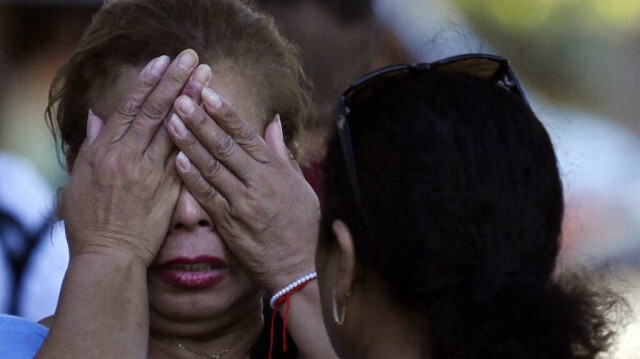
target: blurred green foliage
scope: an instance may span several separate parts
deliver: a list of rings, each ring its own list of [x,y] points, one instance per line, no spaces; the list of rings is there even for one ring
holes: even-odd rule
[[[487,39],[496,50],[511,60],[518,73],[529,85],[556,102],[569,103],[613,119],[640,133],[640,121],[637,115],[640,111],[640,68],[637,64],[640,53],[640,0],[454,0],[483,38]]]

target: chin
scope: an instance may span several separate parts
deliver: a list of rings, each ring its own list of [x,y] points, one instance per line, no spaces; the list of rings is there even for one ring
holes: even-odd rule
[[[257,315],[262,313],[262,290],[250,282],[233,285],[221,285],[209,288],[184,290],[184,288],[176,288],[164,283],[155,283],[150,280],[149,289],[150,325],[153,330],[165,332],[180,328],[189,332],[193,328],[200,328],[204,327],[210,330]]]

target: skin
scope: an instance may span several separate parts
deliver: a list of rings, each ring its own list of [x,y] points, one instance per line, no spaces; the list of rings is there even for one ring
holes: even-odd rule
[[[198,59],[193,51],[185,51],[168,67],[167,57],[156,60],[157,72],[151,71],[153,65],[142,70],[136,81],[137,71],[124,71],[116,88],[95,108],[111,114],[104,123],[98,116],[89,115],[88,134],[63,193],[62,209],[70,244],[71,259],[57,315],[51,322],[51,332],[40,353],[40,357],[68,357],[73,353],[86,357],[131,357],[145,356],[158,357],[194,356],[158,339],[168,337],[172,341],[213,353],[219,352],[233,344],[233,350],[226,357],[243,357],[258,336],[263,324],[260,301],[262,292],[226,247],[215,229],[215,225],[181,183],[174,166],[175,148],[162,125],[171,110],[173,100],[181,93],[198,94],[211,76],[210,68],[201,66],[194,74]],[[194,294],[183,288],[170,285],[154,274],[154,265],[176,257],[194,257],[200,255],[216,256],[227,263],[225,278],[218,284]],[[253,119],[255,110],[250,105],[240,106],[241,112]],[[119,97],[125,98],[110,111],[109,104]],[[184,58],[191,59],[181,68],[178,64]],[[128,92],[122,92],[119,88],[134,88]],[[234,90],[225,93],[235,99]]]
[[[392,290],[385,285],[384,280],[357,262],[353,238],[348,226],[340,220],[335,220],[332,227],[337,244],[326,250],[322,247],[317,247],[316,260],[324,320],[331,341],[340,358],[414,358],[419,359],[430,358],[428,323],[423,313],[399,308],[388,294]],[[339,313],[344,310],[344,322],[339,326],[335,321],[333,315],[334,304]]]
[[[142,70],[124,69],[116,85],[88,117],[87,135],[62,196],[62,213],[65,220],[71,255],[55,318],[50,320],[50,333],[38,354],[37,358],[108,357],[196,358],[200,356],[161,340],[166,338],[204,352],[217,353],[232,346],[225,358],[243,358],[255,341],[263,324],[260,302],[264,287],[271,294],[313,268],[313,250],[317,224],[317,199],[286,152],[279,120],[273,121],[265,129],[264,106],[248,82],[238,81],[231,70],[225,75],[217,74],[214,81],[209,67],[203,64],[195,71],[198,59],[193,51],[185,50],[172,64],[165,56],[154,60]],[[317,285],[313,283],[291,299],[288,327],[304,356],[308,358],[331,358],[333,354],[321,320]],[[228,264],[224,280],[212,288],[196,293],[169,285],[154,275],[154,265],[176,257],[204,255],[220,257]],[[214,159],[193,155],[203,147],[183,135],[173,111],[189,119],[187,102],[197,111],[203,111],[199,104],[203,98],[205,107],[211,109],[213,94],[222,94],[223,115],[213,117],[233,119],[225,130],[233,137],[204,125],[196,134],[213,137],[206,145],[225,159],[224,167],[215,165]],[[224,183],[224,202],[218,191],[203,190],[193,172],[175,169],[185,167],[184,159],[176,160],[176,144],[206,169],[233,169],[252,185],[239,190],[236,182]],[[238,149],[249,150],[249,157],[236,157]],[[293,223],[283,231],[281,223]],[[216,177],[204,170],[208,179]],[[213,194],[215,198],[205,197],[202,193]],[[257,133],[265,133],[265,140]]]
[[[159,130],[163,120],[171,108],[165,104],[178,94],[197,65],[197,56],[189,50],[170,65],[167,57],[157,58],[143,69],[134,87],[104,124],[98,117],[90,114],[87,129],[87,138],[81,148],[72,172],[62,194],[62,215],[65,221],[70,251],[70,259],[55,317],[51,322],[50,332],[36,358],[71,357],[144,357],[147,353],[149,313],[146,284],[147,267],[153,260],[168,230],[170,217],[180,192],[180,183],[173,164],[173,146],[165,131]],[[108,353],[103,348],[111,348]]]
[[[271,295],[303,275],[315,271],[314,250],[318,231],[319,209],[317,197],[302,175],[298,166],[289,156],[282,138],[282,132],[278,115],[267,127],[263,139],[240,113],[234,110],[231,101],[217,93],[206,89],[202,91],[203,107],[197,106],[196,102],[186,96],[176,99],[176,116],[172,116],[167,127],[169,135],[182,152],[176,157],[176,167],[185,185],[216,223],[219,231],[229,247],[247,267],[251,276]],[[313,280],[302,290],[291,296],[287,326],[304,358],[328,358],[336,357],[326,335],[322,320],[317,283]]]

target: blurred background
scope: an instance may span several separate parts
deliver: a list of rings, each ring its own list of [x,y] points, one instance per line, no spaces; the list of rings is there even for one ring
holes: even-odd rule
[[[381,62],[372,62],[370,66],[400,61],[432,61],[459,53],[484,52],[500,54],[510,60],[536,112],[549,131],[557,151],[564,183],[567,206],[560,269],[584,268],[612,273],[618,287],[637,308],[640,299],[640,117],[640,0],[373,0],[371,7],[377,31],[366,32],[358,41],[385,41],[386,59]],[[41,179],[42,196],[35,208],[50,210],[56,189],[64,185],[65,175],[59,160],[59,144],[54,143],[44,120],[48,86],[56,70],[69,54],[102,0],[0,0],[0,152],[25,160],[32,176]],[[311,7],[305,14],[279,10],[297,1],[256,1],[277,15],[281,28],[301,46],[306,68],[313,78],[318,72],[333,80],[336,90],[318,81],[315,87],[334,102],[341,89],[366,71],[339,72],[355,61],[353,56],[341,56],[334,43],[305,38],[297,27],[305,15],[322,24],[321,10]],[[632,358],[640,351],[640,344],[625,340],[617,357]],[[332,53],[331,66],[319,67],[310,60]],[[13,192],[17,182],[0,181],[0,194]],[[631,324],[626,337],[640,337],[639,325]],[[0,166],[0,177],[5,176],[6,167]],[[317,26],[311,21],[305,26]]]

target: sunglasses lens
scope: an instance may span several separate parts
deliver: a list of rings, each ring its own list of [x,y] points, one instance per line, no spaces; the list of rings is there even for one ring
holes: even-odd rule
[[[489,79],[493,77],[499,70],[502,67],[503,63],[496,60],[487,58],[488,59],[475,57],[473,58],[463,59],[452,61],[443,62],[433,66],[432,69],[438,71],[443,71],[457,73],[482,78]]]
[[[375,73],[368,77],[363,79],[357,84],[350,88],[344,95],[344,104],[350,108],[367,99],[373,94],[390,82],[396,81],[405,77],[412,72],[413,67],[408,66],[404,67],[399,67],[376,73]]]

